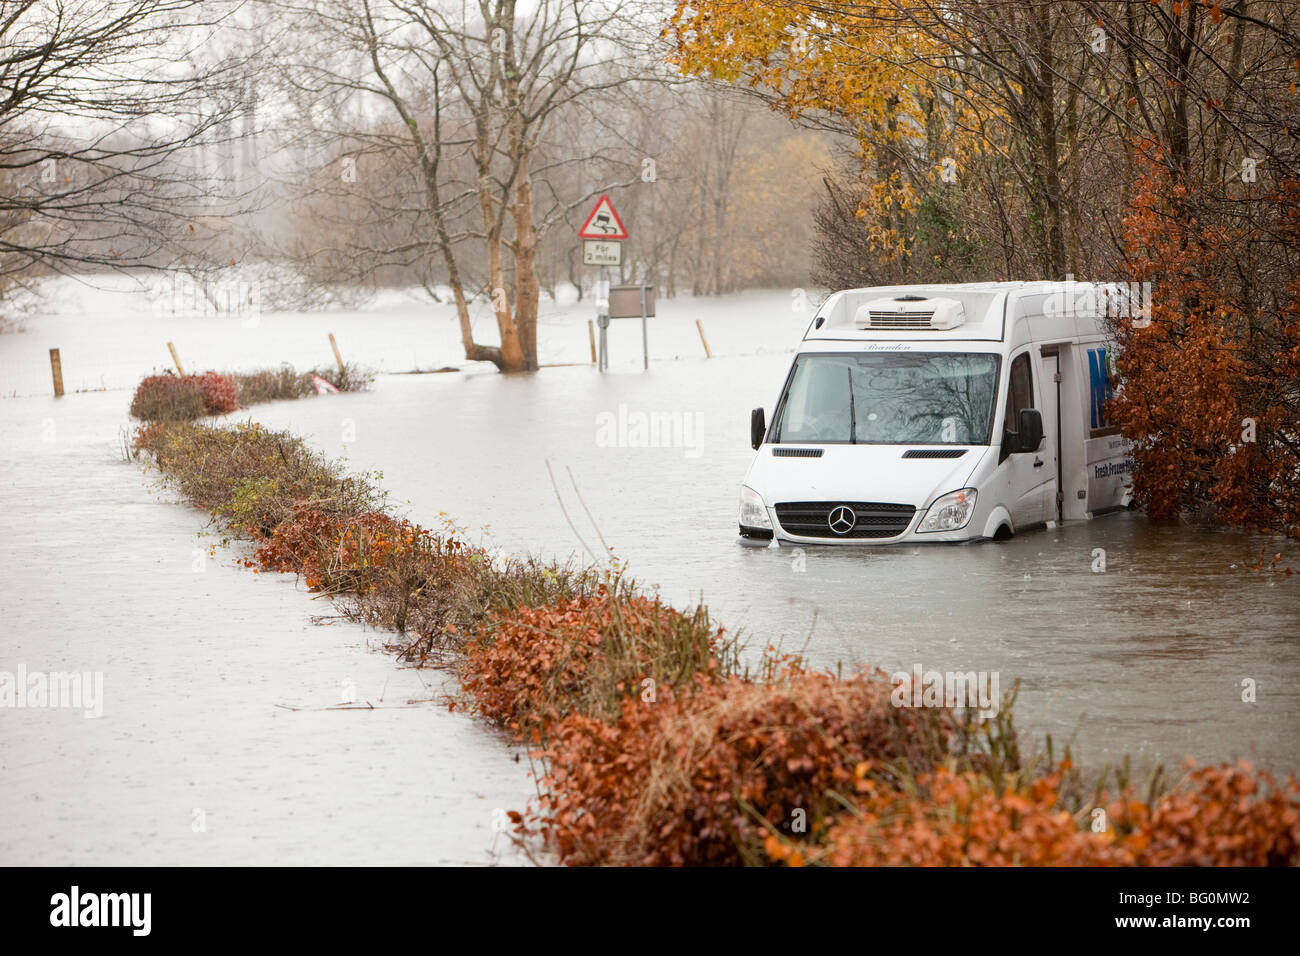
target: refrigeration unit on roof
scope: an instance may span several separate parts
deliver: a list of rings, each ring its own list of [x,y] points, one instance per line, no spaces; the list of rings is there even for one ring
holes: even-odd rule
[[[965,322],[964,307],[959,300],[944,297],[928,298],[917,296],[903,296],[896,298],[882,298],[863,303],[855,312],[854,325],[857,330],[904,330],[945,331],[959,327]]]

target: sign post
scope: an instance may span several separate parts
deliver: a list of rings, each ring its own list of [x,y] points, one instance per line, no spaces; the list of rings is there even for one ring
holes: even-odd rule
[[[600,278],[596,281],[595,302],[597,309],[597,323],[599,328],[598,371],[605,371],[608,366],[607,332],[610,320],[609,307],[610,286],[605,267],[601,267]]]
[[[615,287],[609,290],[609,299],[608,312],[609,318],[640,318],[642,323],[643,341],[643,367],[648,370],[648,342],[647,319],[655,315],[654,285],[643,284]]]
[[[629,235],[607,194],[602,194],[579,231],[579,237],[583,239],[583,265],[599,266],[600,271],[595,290],[599,336],[597,360],[598,370],[604,372],[608,367],[608,353],[607,332],[611,317],[616,317],[611,309],[611,290],[608,272],[609,267],[622,265],[621,244]],[[643,324],[643,349],[645,346],[645,332]],[[648,369],[648,352],[645,362]]]

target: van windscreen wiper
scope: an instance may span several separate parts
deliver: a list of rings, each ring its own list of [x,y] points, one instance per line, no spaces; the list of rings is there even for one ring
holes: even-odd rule
[[[851,431],[850,436],[850,443],[856,443],[856,423],[855,404],[853,383],[852,368],[847,368],[849,392],[850,416]]]

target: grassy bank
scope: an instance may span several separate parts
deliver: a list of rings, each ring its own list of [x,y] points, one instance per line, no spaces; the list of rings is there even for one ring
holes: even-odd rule
[[[539,797],[511,815],[524,845],[549,847],[567,864],[986,865],[1293,865],[1300,861],[1300,789],[1243,766],[1210,767],[1137,783],[1120,773],[1084,773],[1065,755],[1023,751],[1013,725],[1013,693],[987,721],[956,707],[895,707],[886,674],[823,674],[772,650],[746,668],[734,637],[714,622],[703,605],[681,612],[648,595],[618,571],[491,555],[448,528],[432,530],[393,515],[376,483],[318,455],[293,435],[250,424],[226,426],[154,421],[138,431],[135,446],[171,487],[252,545],[251,562],[261,569],[298,574],[309,588],[331,597],[346,616],[392,632],[391,648],[409,661],[453,668],[478,714],[529,743],[539,764]]]

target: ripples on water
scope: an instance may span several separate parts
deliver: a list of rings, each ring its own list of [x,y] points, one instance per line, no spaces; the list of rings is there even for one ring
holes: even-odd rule
[[[1048,732],[1092,763],[1131,753],[1137,762],[1248,758],[1281,771],[1295,770],[1300,724],[1300,576],[1249,573],[1262,545],[1300,571],[1300,549],[1287,542],[1229,531],[1155,524],[1132,512],[1022,535],[1005,543],[806,550],[800,572],[791,549],[749,549],[736,545],[736,495],[749,460],[748,411],[756,405],[771,407],[790,357],[781,355],[743,359],[666,363],[647,372],[599,375],[587,368],[549,369],[535,376],[449,375],[384,377],[370,394],[258,408],[258,419],[302,432],[324,449],[347,453],[355,466],[383,468],[386,484],[417,520],[433,524],[440,511],[509,550],[551,555],[586,555],[562,514],[545,467],[550,459],[569,512],[590,549],[600,548],[570,481],[570,472],[602,535],[637,578],[680,606],[703,597],[718,620],[743,633],[755,653],[771,642],[805,652],[816,666],[869,664],[889,670],[998,671],[1004,691],[1019,677],[1018,726],[1039,741]],[[676,447],[610,447],[607,425],[623,411],[688,416],[701,435]],[[1257,681],[1257,703],[1241,702],[1243,678]],[[1107,570],[1092,572],[1094,548],[1106,549]],[[341,444],[345,421],[355,428],[356,442]]]

